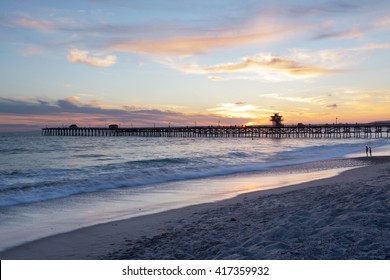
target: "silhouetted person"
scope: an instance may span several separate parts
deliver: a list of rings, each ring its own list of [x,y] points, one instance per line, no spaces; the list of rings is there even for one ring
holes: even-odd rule
[[[372,155],[372,151],[370,146],[369,148],[369,153],[371,157]]]
[[[366,148],[366,155],[368,158],[369,149],[367,145]]]

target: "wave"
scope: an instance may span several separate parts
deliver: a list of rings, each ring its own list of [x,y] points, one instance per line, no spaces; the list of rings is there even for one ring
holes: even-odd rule
[[[80,194],[119,188],[134,188],[174,181],[188,180],[250,172],[270,171],[274,168],[333,158],[338,158],[350,153],[363,150],[364,143],[358,141],[345,143],[336,141],[331,143],[311,141],[310,145],[278,147],[272,150],[270,146],[253,146],[251,150],[247,150],[246,146],[232,150],[214,149],[208,154],[202,151],[198,152],[191,152],[169,153],[162,151],[158,154],[147,154],[149,158],[140,158],[135,153],[132,159],[129,155],[125,160],[117,162],[109,162],[102,164],[84,166],[83,168],[39,168],[25,171],[7,170],[0,172],[0,208],[9,206],[62,198]],[[108,156],[92,152],[89,156],[85,154],[85,158],[100,159]],[[387,142],[375,141],[372,145],[380,145]]]
[[[99,158],[104,157],[107,155],[101,154],[82,154],[80,155],[75,155],[76,158]]]
[[[23,147],[19,148],[4,148],[0,149],[0,152],[2,155],[7,154],[18,154],[23,153],[30,152],[30,150],[26,148],[22,148]]]
[[[228,156],[240,158],[245,158],[253,156],[254,155],[248,152],[236,151],[233,152],[229,152],[228,155]]]

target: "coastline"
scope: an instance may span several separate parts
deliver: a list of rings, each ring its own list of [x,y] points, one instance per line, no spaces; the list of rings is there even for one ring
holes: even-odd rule
[[[390,259],[390,226],[388,219],[390,208],[390,187],[387,183],[390,178],[390,156],[377,157],[352,159],[365,161],[369,165],[346,171],[337,176],[279,188],[242,194],[231,199],[210,203],[201,204],[123,220],[96,225],[66,233],[48,237],[9,249],[0,253],[1,259],[162,259],[301,259],[306,258],[315,259],[319,256],[328,259],[362,258],[367,259]],[[353,244],[367,248],[372,245],[377,249],[368,250],[363,254],[347,255],[342,244],[352,248]],[[332,224],[340,217],[344,225],[332,229]],[[377,243],[369,242],[371,230],[376,235]],[[312,232],[302,232],[304,225],[311,228]],[[351,221],[364,223],[363,225],[351,224]],[[386,231],[378,231],[380,226],[384,226]],[[288,242],[295,239],[296,247]],[[323,247],[323,252],[314,253]],[[297,236],[299,229],[303,235]],[[341,245],[336,241],[340,238]],[[345,241],[343,236],[349,236]]]

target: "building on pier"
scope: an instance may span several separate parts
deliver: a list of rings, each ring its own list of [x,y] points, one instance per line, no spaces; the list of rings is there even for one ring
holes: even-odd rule
[[[109,129],[113,130],[111,129],[117,129],[120,127],[116,124],[111,124],[109,125]]]
[[[282,124],[283,118],[283,117],[278,114],[280,113],[275,113],[274,115],[270,117],[270,121],[272,122],[272,126],[275,127],[283,127],[284,125]]]

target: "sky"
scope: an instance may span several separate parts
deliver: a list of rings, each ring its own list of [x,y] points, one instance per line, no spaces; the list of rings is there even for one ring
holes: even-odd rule
[[[115,123],[122,127],[216,125],[269,125],[269,116],[277,112],[284,117],[284,124],[355,123],[390,120],[390,1],[383,0],[361,1],[324,1],[294,0],[290,1],[220,0],[197,1],[193,0],[83,0],[79,1],[1,0],[0,6],[0,131],[39,129],[43,127],[59,127],[73,125],[102,127]]]

